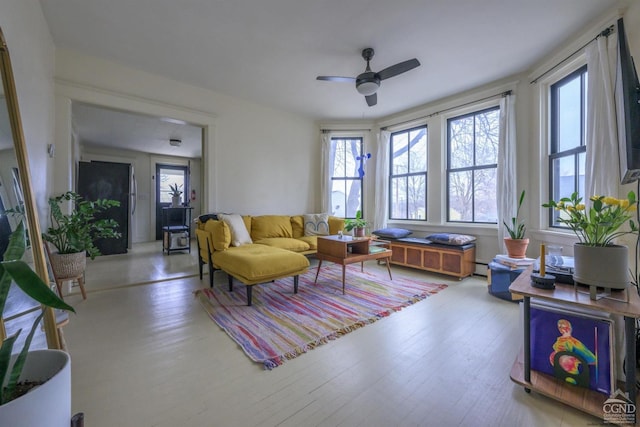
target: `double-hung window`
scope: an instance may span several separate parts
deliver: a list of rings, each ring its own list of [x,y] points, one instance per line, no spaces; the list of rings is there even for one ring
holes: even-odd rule
[[[426,220],[427,201],[427,126],[422,126],[391,133],[390,139],[390,174],[389,197],[389,218],[400,220]]]
[[[587,88],[587,67],[584,66],[563,78],[551,86],[550,91],[551,100],[550,105],[550,124],[549,187],[550,199],[557,201],[564,197],[570,197],[573,192],[578,192],[579,196],[584,197],[585,188],[586,130],[585,120],[587,112],[586,104]],[[555,210],[550,210],[550,226],[560,226],[558,220],[560,212]]]
[[[496,200],[497,180],[496,176],[497,168],[500,111],[498,106],[447,119],[447,221],[454,222],[483,223],[497,223],[497,207]]]
[[[331,177],[331,204],[330,209],[331,215],[346,218],[355,218],[357,210],[363,210],[363,181],[358,171],[361,164],[358,158],[362,156],[363,152],[363,137],[331,137],[331,153],[330,157],[331,161],[330,169]]]

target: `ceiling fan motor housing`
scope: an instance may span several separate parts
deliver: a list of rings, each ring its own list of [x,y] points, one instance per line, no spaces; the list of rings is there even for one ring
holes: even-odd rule
[[[356,88],[359,93],[363,95],[368,96],[374,94],[378,89],[380,85],[380,79],[377,75],[377,73],[369,71],[361,74],[357,76],[356,81]]]

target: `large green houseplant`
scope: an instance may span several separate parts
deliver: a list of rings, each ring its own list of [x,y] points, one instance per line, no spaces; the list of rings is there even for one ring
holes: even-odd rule
[[[69,191],[61,195],[49,199],[50,215],[50,227],[42,234],[43,240],[52,244],[57,251],[50,253],[50,260],[57,279],[71,279],[79,277],[84,272],[86,265],[86,254],[92,259],[101,254],[95,243],[98,238],[117,238],[122,235],[117,231],[118,223],[112,219],[98,219],[95,215],[110,208],[119,206],[120,202],[115,200],[101,199],[94,201],[88,201],[75,192]],[[69,201],[72,206],[70,213],[63,213],[61,205]]]
[[[112,219],[97,219],[96,214],[112,207],[120,207],[120,202],[115,200],[101,199],[94,201],[88,201],[75,192],[69,191],[61,195],[49,199],[50,215],[50,221],[51,225],[42,236],[44,240],[53,244],[59,254],[71,254],[79,252],[86,252],[92,260],[101,253],[95,245],[95,241],[100,238],[117,238],[122,235],[117,231],[118,223]],[[73,208],[69,214],[62,213],[61,204],[66,202],[71,202]]]
[[[25,252],[27,239],[24,225],[22,221],[11,235],[8,247],[4,254],[4,259],[0,263],[0,313],[4,312],[5,307],[12,282],[16,284],[20,289],[36,301],[44,306],[75,312],[73,308],[60,299],[34,271],[22,259]],[[44,315],[44,310],[35,320],[27,336],[22,348],[15,358],[15,362],[11,365],[11,358],[14,346],[22,330],[4,339],[0,348],[0,385],[4,385],[0,390],[0,407],[24,393],[19,385],[20,376],[24,367],[31,342],[39,324]]]
[[[552,200],[541,206],[555,210],[558,214],[557,222],[569,228],[579,240],[573,247],[574,266],[573,275],[574,282],[590,286],[590,299],[595,300],[601,296],[597,294],[599,288],[611,290],[625,290],[629,283],[628,249],[626,245],[615,243],[617,238],[627,234],[637,235],[640,231],[638,224],[633,220],[638,204],[635,193],[631,190],[625,198],[595,195],[589,198],[590,206],[586,206],[577,192],[572,193],[570,197],[564,197],[557,201]]]

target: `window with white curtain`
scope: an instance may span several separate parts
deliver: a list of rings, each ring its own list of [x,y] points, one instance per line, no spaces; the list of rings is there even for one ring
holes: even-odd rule
[[[447,221],[452,222],[483,223],[497,223],[497,207],[496,203],[498,150],[500,129],[500,108],[495,106],[490,108],[447,119]]]
[[[549,166],[549,198],[557,201],[564,197],[570,197],[574,191],[584,198],[585,186],[586,130],[587,104],[587,67],[583,66],[550,86],[550,143]],[[550,210],[550,226],[556,227],[561,225],[558,221],[560,211]]]
[[[427,220],[427,126],[423,125],[415,128],[393,132],[390,137],[389,156],[390,161],[389,204],[389,218],[400,220]]]
[[[363,137],[331,137],[330,157],[331,162],[330,167],[330,215],[346,218],[355,218],[357,210],[361,211],[364,218],[363,204],[363,180],[358,171],[361,164],[359,159],[363,154]]]

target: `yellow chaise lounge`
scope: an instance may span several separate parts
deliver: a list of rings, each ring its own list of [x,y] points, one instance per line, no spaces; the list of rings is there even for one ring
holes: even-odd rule
[[[227,272],[229,283],[229,291],[233,291],[233,277],[246,284],[247,300],[248,305],[252,305],[252,286],[273,281],[277,279],[293,276],[295,294],[298,289],[298,276],[308,270],[309,262],[306,256],[316,253],[318,235],[305,235],[305,219],[307,223],[307,234],[318,226],[308,222],[316,217],[303,215],[291,216],[282,215],[240,216],[220,215],[204,220],[200,217],[197,221],[196,235],[198,244],[200,280],[203,278],[203,266],[208,263],[210,287],[213,287],[213,272],[217,269]],[[328,217],[323,219],[326,225],[324,233],[336,234],[344,228],[344,219],[335,217]]]

